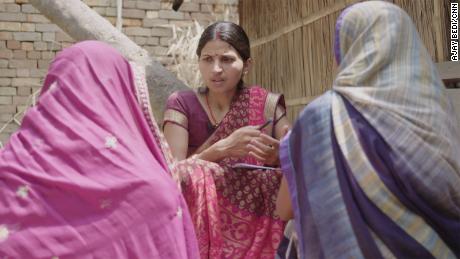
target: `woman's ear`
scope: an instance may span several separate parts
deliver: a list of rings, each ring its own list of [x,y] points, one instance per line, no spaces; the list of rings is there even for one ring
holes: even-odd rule
[[[252,58],[248,58],[244,63],[243,70],[243,75],[247,75],[252,67],[253,62]]]

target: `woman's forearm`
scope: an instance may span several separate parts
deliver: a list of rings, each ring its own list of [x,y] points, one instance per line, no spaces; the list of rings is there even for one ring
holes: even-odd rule
[[[197,155],[197,158],[208,161],[213,162],[217,162],[221,160],[226,157],[227,157],[227,153],[223,147],[217,142]]]
[[[292,206],[287,182],[285,176],[283,176],[278,194],[277,200],[276,203],[276,212],[281,219],[286,221],[290,219],[294,218]]]

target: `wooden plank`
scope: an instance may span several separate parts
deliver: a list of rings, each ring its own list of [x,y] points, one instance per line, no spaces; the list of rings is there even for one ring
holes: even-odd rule
[[[363,0],[343,0],[336,3],[324,9],[319,12],[315,13],[304,18],[303,19],[292,23],[287,26],[283,27],[278,30],[267,36],[252,40],[251,43],[251,47],[253,48],[257,46],[262,45],[275,40],[287,34],[304,26],[306,26],[320,19],[328,16],[343,9],[349,5],[362,1]]]
[[[441,78],[446,85],[451,85],[454,83],[459,83],[460,81],[460,62],[451,61],[445,62],[435,63]]]
[[[290,106],[305,105],[309,103],[318,96],[308,96],[299,98],[291,99],[286,100],[286,106]]]

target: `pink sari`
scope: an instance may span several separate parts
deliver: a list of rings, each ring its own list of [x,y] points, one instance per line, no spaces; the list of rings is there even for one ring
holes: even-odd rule
[[[199,254],[192,223],[184,200],[169,172],[170,153],[150,111],[147,88],[142,69],[130,65],[116,50],[100,42],[89,41],[77,44],[62,51],[52,63],[37,105],[29,110],[20,129],[0,153],[0,258],[197,258]]]
[[[284,223],[274,214],[276,195],[279,187],[281,175],[280,170],[245,170],[232,168],[233,164],[242,162],[254,164],[259,164],[252,158],[248,157],[243,159],[227,158],[218,163],[214,163],[198,159],[194,156],[176,164],[174,171],[178,172],[182,181],[182,191],[190,211],[197,235],[201,258],[273,258],[283,233]],[[214,133],[198,149],[197,153],[229,135],[237,129],[244,126],[262,124],[267,117],[267,104],[274,103],[267,100],[269,93],[260,87],[254,87],[243,89],[233,102],[230,110]]]

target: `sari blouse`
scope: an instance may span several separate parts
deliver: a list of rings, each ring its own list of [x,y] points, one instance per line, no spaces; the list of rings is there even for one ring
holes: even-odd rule
[[[169,96],[166,106],[164,118],[163,126],[168,122],[173,123],[187,130],[189,134],[188,155],[189,155],[206,141],[212,134],[215,130],[204,108],[205,103],[201,100],[198,93],[201,89],[196,90],[184,90],[175,92]],[[285,103],[283,95],[269,92],[259,86],[253,86],[242,89],[239,93],[250,91],[261,91],[266,96],[264,110],[265,121],[270,118],[275,117],[273,125],[275,125],[286,113]],[[269,133],[273,136],[274,131],[272,129]]]

